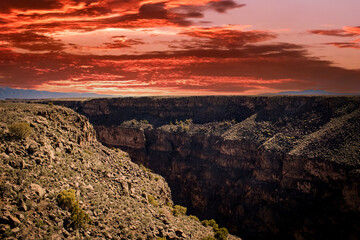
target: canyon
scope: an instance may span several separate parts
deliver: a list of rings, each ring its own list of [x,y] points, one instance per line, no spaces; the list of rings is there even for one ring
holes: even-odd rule
[[[89,118],[96,131],[97,139],[108,147],[115,147],[128,152],[132,160],[151,169],[165,178],[171,189],[174,202],[188,207],[188,211],[204,219],[213,218],[231,232],[245,239],[358,239],[360,234],[359,220],[360,212],[360,97],[282,96],[206,96],[202,97],[156,97],[116,98],[83,100],[57,100],[52,103],[71,108]]]

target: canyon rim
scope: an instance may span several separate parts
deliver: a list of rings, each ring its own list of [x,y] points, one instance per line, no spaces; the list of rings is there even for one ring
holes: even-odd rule
[[[284,96],[214,96],[204,97],[159,97],[96,99],[85,101],[53,101],[71,108],[88,117],[95,128],[98,140],[110,147],[118,147],[128,152],[134,161],[142,164],[165,177],[172,191],[174,201],[187,206],[190,212],[202,218],[214,218],[232,232],[246,239],[326,239],[332,237],[343,239],[357,239],[359,235],[358,219],[360,210],[359,191],[359,170],[360,142],[359,129],[360,97]]]

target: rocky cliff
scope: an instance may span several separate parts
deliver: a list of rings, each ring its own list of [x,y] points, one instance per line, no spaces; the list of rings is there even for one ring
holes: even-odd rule
[[[209,97],[96,99],[82,102],[78,101],[56,102],[73,108],[88,117],[95,127],[99,140],[109,146],[115,146],[129,152],[134,161],[141,163],[165,177],[171,188],[174,199],[202,218],[214,217],[219,222],[246,239],[358,239],[360,232],[358,221],[360,214],[360,134],[360,97],[296,97],[284,96],[282,97]]]
[[[126,153],[118,149],[109,149],[96,140],[94,129],[87,119],[71,110],[60,106],[27,104],[0,102],[0,217],[0,239],[152,239],[200,239],[214,236],[214,229],[203,226],[197,218],[184,215],[184,208],[172,205],[171,192],[164,178],[152,172],[144,166],[140,166],[132,162]],[[229,235],[228,239],[240,239]]]

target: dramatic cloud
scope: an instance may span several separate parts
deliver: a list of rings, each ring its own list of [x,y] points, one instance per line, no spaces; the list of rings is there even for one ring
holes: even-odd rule
[[[227,10],[234,9],[236,8],[245,6],[245,4],[238,4],[231,0],[225,0],[223,1],[213,1],[208,3],[208,7],[215,10],[216,11],[221,13],[225,13]]]
[[[34,1],[22,0],[16,0],[6,1],[6,0],[0,2],[0,12],[8,12],[11,10],[15,9],[26,10],[35,9],[39,10],[48,9],[54,9],[62,7],[62,3],[58,0],[38,0]]]
[[[125,36],[113,36],[114,41],[110,43],[105,43],[106,48],[126,48],[131,47],[135,45],[144,44],[144,42],[138,39],[129,39]]]
[[[61,41],[55,40],[53,38],[43,35],[28,31],[19,33],[0,34],[0,38],[3,42],[8,43],[10,47],[13,47],[27,50],[32,51],[59,51],[64,49],[64,45]]]
[[[341,29],[333,29],[331,30],[313,30],[309,31],[310,33],[315,34],[323,35],[328,36],[345,37],[353,37],[358,35]]]
[[[205,39],[205,42],[200,42],[200,44],[206,47],[215,48],[224,47],[234,49],[232,48],[237,48],[242,46],[246,44],[267,41],[265,40],[270,40],[276,38],[276,35],[270,32],[262,31],[244,31],[233,29],[237,26],[229,26],[225,27],[200,28],[194,28],[181,32],[180,34],[200,39]]]
[[[360,70],[348,70],[333,66],[332,63],[308,56],[306,51],[303,47],[292,44],[273,44],[260,46],[252,45],[245,46],[236,50],[200,50],[179,51],[163,53],[159,52],[140,55],[116,56],[75,55],[67,54],[58,55],[46,54],[16,54],[10,51],[2,50],[0,60],[0,71],[3,76],[0,80],[0,85],[17,86],[22,86],[27,88],[69,90],[76,88],[82,91],[108,92],[129,94],[136,89],[140,93],[150,93],[157,94],[173,92],[188,94],[199,92],[205,94],[240,93],[246,91],[256,91],[264,88],[291,89],[325,88],[332,91],[340,91],[347,92],[360,91]]]
[[[360,49],[360,43],[353,42],[355,43],[349,42],[333,42],[331,43],[326,43],[327,45],[331,45],[335,46],[339,48],[349,48]]]
[[[324,30],[316,30],[308,31],[313,34],[318,34],[327,36],[344,37],[358,37],[354,40],[352,40],[348,42],[330,42],[325,44],[330,45],[332,45],[341,48],[349,48],[360,49],[360,26],[358,27],[351,27],[347,26],[342,29]]]
[[[3,1],[0,5],[0,23],[2,18],[1,12],[6,13],[2,16],[14,21],[9,22],[9,27],[23,30],[44,31],[47,29],[51,31],[70,30],[92,31],[98,29],[124,27],[132,28],[141,27],[168,26],[188,26],[193,24],[191,18],[202,18],[205,11],[209,10],[213,10],[221,13],[225,13],[229,10],[244,6],[243,4],[238,4],[232,0],[222,0],[212,1],[208,0],[196,1],[181,0],[167,1],[154,1],[138,0],[116,1],[111,0],[95,1],[50,0],[40,0],[35,3],[29,1],[17,0],[15,1]]]
[[[344,92],[360,91],[360,74],[358,69],[345,67],[324,58],[315,57],[315,53],[311,51],[311,43],[303,45],[297,36],[295,42],[290,39],[303,30],[293,31],[290,26],[287,31],[283,31],[283,27],[268,27],[265,20],[246,22],[248,15],[241,16],[247,8],[242,0],[124,0],[39,0],[35,1],[19,0],[5,0],[0,2],[0,85],[11,87],[61,91],[87,91],[111,94],[237,94],[252,94],[285,90],[325,89],[329,91]],[[348,27],[342,29],[320,30],[312,30],[307,37],[322,40],[324,44],[338,47],[337,52],[358,52],[360,41],[360,27]],[[255,3],[251,7],[253,11],[262,6]],[[266,16],[260,13],[255,15],[260,19]]]

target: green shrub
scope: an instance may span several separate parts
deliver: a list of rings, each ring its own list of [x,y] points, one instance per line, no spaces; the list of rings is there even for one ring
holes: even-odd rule
[[[81,209],[78,205],[76,205],[71,212],[71,214],[72,224],[73,224],[75,228],[84,228],[86,224],[90,221],[90,218],[88,214],[83,211],[85,210]]]
[[[191,215],[190,214],[189,218],[195,220],[195,221],[199,221],[199,218],[197,216]]]
[[[221,228],[216,231],[215,232],[215,239],[220,240],[226,240],[228,235],[228,230],[225,228]]]
[[[215,239],[218,240],[226,240],[228,235],[228,230],[225,228],[220,228],[214,219],[210,219],[212,220],[204,220],[201,222],[205,227],[210,226],[212,227],[215,234]]]
[[[72,224],[75,228],[84,228],[86,224],[90,221],[89,215],[88,214],[84,212],[84,210],[79,207],[79,202],[76,198],[74,189],[67,189],[69,190],[64,190],[59,193],[57,197],[57,201],[60,207],[71,212],[71,216]]]
[[[215,231],[219,229],[219,227],[215,220],[213,219],[209,220],[204,220],[200,223],[204,224],[202,225],[206,227],[208,226],[211,226],[213,229]]]
[[[31,128],[28,122],[18,122],[11,124],[8,128],[10,133],[17,138],[23,139],[29,136],[31,132]]]
[[[173,215],[176,216],[182,215],[186,215],[187,208],[179,205],[175,205],[172,210]]]
[[[188,125],[192,124],[193,120],[191,119],[187,119],[183,122],[187,125]]]
[[[66,210],[71,211],[72,209],[78,202],[75,195],[75,190],[73,189],[67,189],[69,190],[64,190],[59,193],[57,197],[57,201],[60,207]]]
[[[146,172],[151,173],[151,169],[150,169],[146,167],[142,164],[140,164],[141,169]]]
[[[160,206],[159,205],[159,204],[155,198],[154,196],[150,195],[148,195],[148,202],[152,205],[156,207]]]

